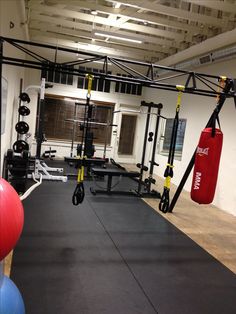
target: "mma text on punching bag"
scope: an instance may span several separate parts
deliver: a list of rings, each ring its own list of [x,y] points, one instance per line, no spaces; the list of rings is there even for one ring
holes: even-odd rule
[[[215,128],[215,134],[212,134],[212,128],[206,128],[202,131],[196,152],[195,157],[195,163],[194,167],[192,185],[191,192],[191,196],[192,200],[200,204],[209,204],[213,201],[217,182],[218,172],[223,141],[223,134],[220,129]]]

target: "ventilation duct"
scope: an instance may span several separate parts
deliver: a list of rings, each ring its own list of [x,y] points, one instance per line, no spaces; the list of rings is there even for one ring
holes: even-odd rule
[[[199,57],[199,62],[201,65],[204,64],[211,63],[212,62],[212,58],[211,54],[207,54],[209,55],[206,55]]]
[[[236,46],[232,46],[234,47],[231,47],[215,51],[211,53],[204,55],[176,64],[171,67],[173,67],[180,70],[191,70],[199,66],[209,64],[218,61],[226,60],[231,58],[236,57]],[[172,71],[158,70],[158,75],[160,76]]]
[[[236,56],[236,46],[235,46],[228,48],[213,52],[212,55],[212,61],[215,61],[228,59],[232,57]]]

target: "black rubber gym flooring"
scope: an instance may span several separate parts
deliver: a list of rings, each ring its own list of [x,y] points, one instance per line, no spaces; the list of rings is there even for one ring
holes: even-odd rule
[[[236,284],[235,275],[147,205],[140,198],[124,196],[91,195],[88,189],[93,183],[86,182],[86,196],[82,205],[76,207],[71,204],[71,198],[75,185],[74,181],[62,182],[45,182],[24,201],[25,215],[25,222],[23,234],[14,252],[11,277],[20,289],[25,302],[26,314],[150,314],[154,313],[167,314],[236,314]]]

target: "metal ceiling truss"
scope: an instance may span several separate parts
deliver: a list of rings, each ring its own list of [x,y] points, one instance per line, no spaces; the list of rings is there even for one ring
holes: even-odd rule
[[[147,87],[172,91],[178,91],[176,87],[180,81],[185,83],[181,85],[185,85],[184,93],[200,95],[210,97],[215,97],[223,93],[227,97],[235,97],[235,84],[231,84],[232,88],[225,94],[220,83],[222,77],[218,76],[195,72],[182,70],[170,67],[167,67],[151,63],[141,62],[127,59],[115,58],[87,52],[82,52],[77,50],[45,44],[3,37],[0,37],[0,60],[1,64],[5,64],[47,71],[53,71],[76,76],[84,76],[89,73],[79,68],[79,66],[89,64],[96,61],[102,62],[102,70],[99,72],[89,72],[95,77],[110,81],[136,84]],[[10,45],[23,52],[30,58],[25,59],[10,57],[4,55],[4,45],[5,43]],[[31,50],[27,47],[32,47],[43,48],[54,53],[54,61],[50,60]],[[59,52],[72,54],[74,60],[60,63],[57,62]],[[121,75],[111,74],[115,70],[124,73]],[[83,58],[77,58],[78,53]],[[177,78],[177,83],[174,82]]]

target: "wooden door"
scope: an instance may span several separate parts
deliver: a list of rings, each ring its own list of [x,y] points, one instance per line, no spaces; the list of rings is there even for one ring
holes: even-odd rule
[[[132,155],[133,153],[134,142],[136,127],[137,116],[135,115],[122,114],[122,118],[121,125],[119,143],[118,150],[118,154],[121,155]]]

